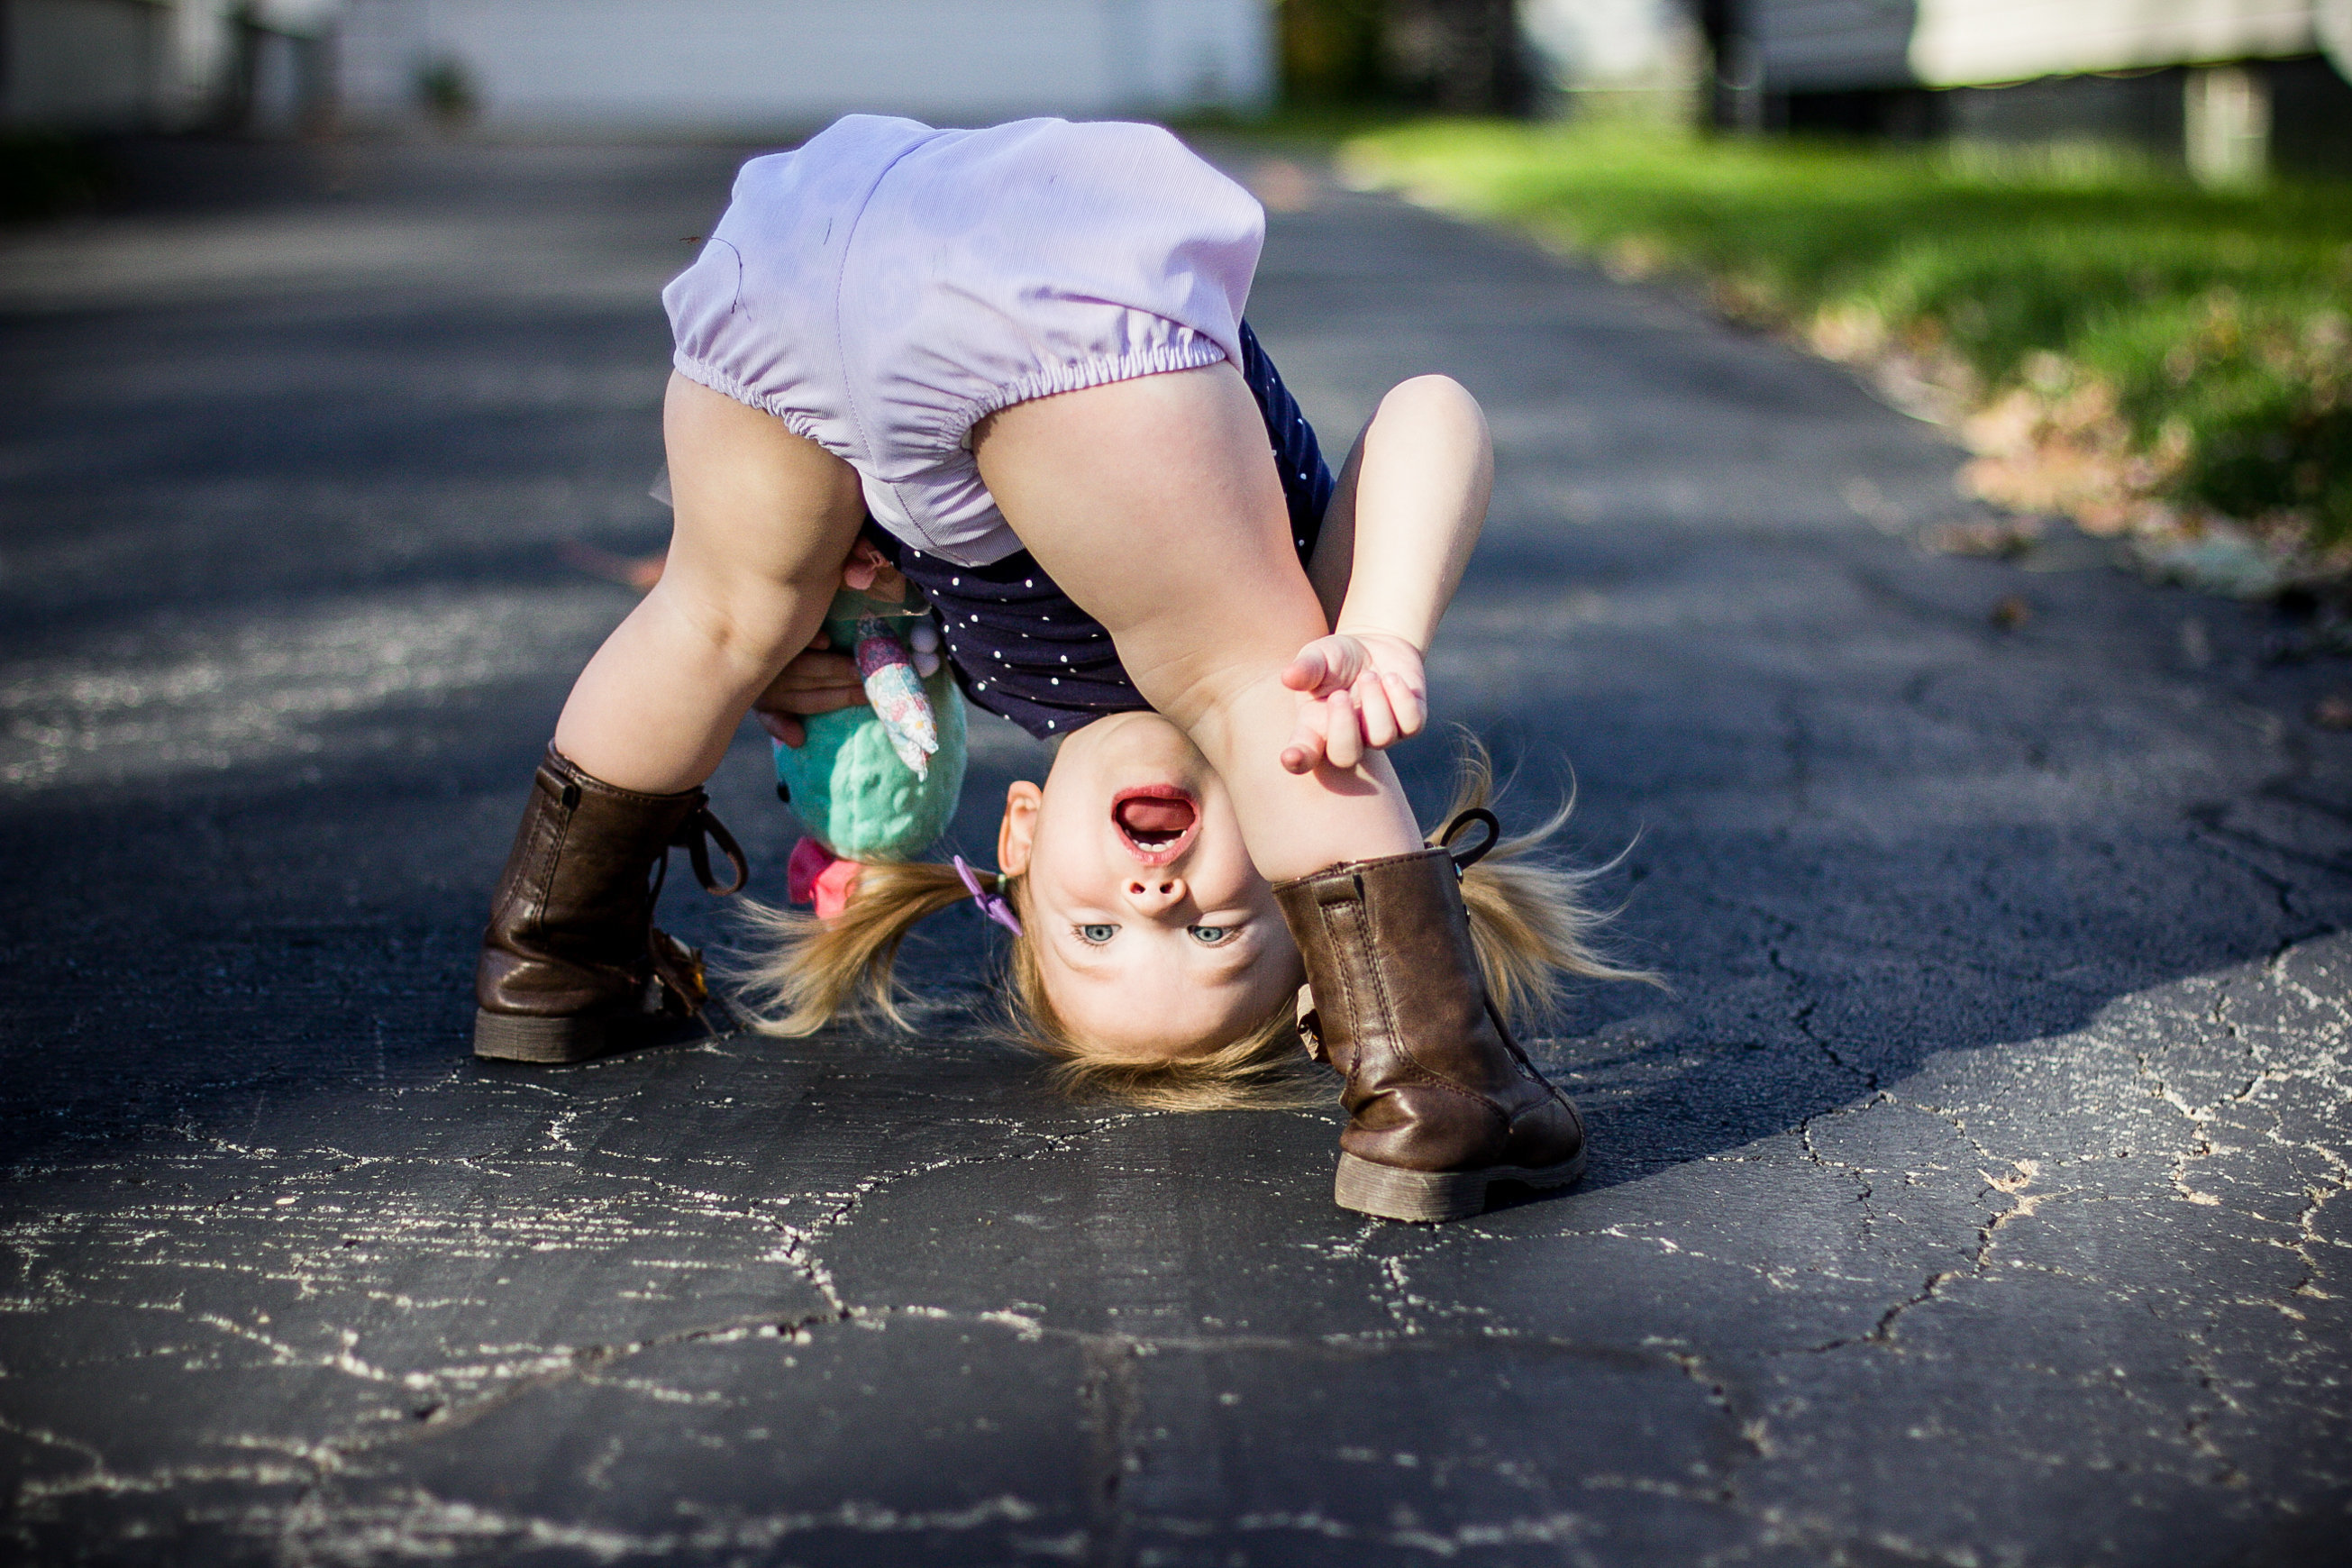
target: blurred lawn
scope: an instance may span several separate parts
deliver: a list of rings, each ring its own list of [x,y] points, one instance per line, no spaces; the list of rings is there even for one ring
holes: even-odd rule
[[[1512,221],[1635,276],[1663,269],[1702,278],[1734,313],[1794,327],[1839,359],[1911,365],[1968,413],[1980,451],[2029,446],[2072,454],[2066,463],[2011,465],[1985,482],[1991,498],[2126,527],[2126,501],[2152,500],[2298,531],[2321,544],[2352,538],[2352,184],[2279,184],[2255,193],[2220,193],[2093,151],[1895,150],[1778,140],[1688,140],[1666,132],[1425,121],[1352,137],[1341,154],[1350,173],[1456,211]]]

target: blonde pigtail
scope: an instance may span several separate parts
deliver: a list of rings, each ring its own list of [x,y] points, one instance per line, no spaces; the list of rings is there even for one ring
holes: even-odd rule
[[[1595,980],[1663,984],[1654,973],[1612,964],[1595,950],[1591,934],[1610,917],[1589,903],[1589,886],[1617,865],[1615,859],[1591,869],[1572,870],[1528,859],[1563,827],[1573,808],[1573,797],[1528,832],[1504,838],[1462,875],[1461,889],[1477,962],[1498,1012],[1514,1020],[1538,1016],[1556,1001],[1563,974]],[[1463,734],[1453,799],[1440,822],[1450,823],[1464,811],[1488,807],[1496,794],[1491,756],[1475,736]]]
[[[787,1037],[807,1036],[850,1010],[870,1010],[902,1028],[911,1027],[900,1010],[893,973],[898,950],[918,921],[971,897],[952,865],[930,862],[866,865],[841,914],[827,921],[800,911],[748,902],[741,911],[759,956],[740,974],[753,1026],[763,1033]]]

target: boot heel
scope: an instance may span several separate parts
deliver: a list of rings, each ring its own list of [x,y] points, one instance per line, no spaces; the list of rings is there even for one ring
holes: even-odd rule
[[[1384,1166],[1342,1152],[1335,1180],[1335,1201],[1339,1206],[1384,1218],[1412,1223],[1439,1223],[1484,1212],[1489,1184],[1504,1181],[1538,1189],[1570,1185],[1584,1174],[1587,1155],[1580,1150],[1571,1160],[1546,1168],[1498,1167],[1471,1172],[1422,1173]]]
[[[472,1054],[482,1058],[541,1064],[566,1064],[581,1062],[605,1054],[610,1045],[610,1020],[597,1016],[544,1017],[501,1014],[478,1008]]]
[[[1437,1223],[1475,1215],[1484,1210],[1490,1172],[1421,1173],[1381,1165],[1342,1152],[1335,1177],[1334,1198],[1338,1206],[1379,1217],[1412,1223]]]

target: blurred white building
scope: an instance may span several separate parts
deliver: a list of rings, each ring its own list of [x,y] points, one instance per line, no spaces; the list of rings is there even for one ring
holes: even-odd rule
[[[2352,0],[1735,0],[1732,25],[1766,118],[1795,129],[1880,130],[1996,140],[2111,142],[2176,153],[2201,178],[2221,184],[2256,179],[2279,161],[2311,168],[2352,170]]]
[[[2035,142],[2106,142],[2179,159],[2203,179],[2221,183],[2258,179],[2273,165],[2352,173],[2352,0],[1519,0],[1523,27],[1570,111],[1672,120],[1689,115],[1759,128]]]
[[[771,133],[814,125],[858,109],[967,122],[1038,112],[1085,115],[1262,110],[1275,99],[1276,69],[1270,0],[0,0],[0,124],[80,132],[222,127],[284,131],[328,111],[360,126],[460,113],[495,131],[602,135]]]
[[[178,129],[221,124],[287,130],[323,104],[328,95],[326,39],[339,0],[6,0],[0,4],[0,125],[74,132]]]
[[[1703,86],[1711,64],[1696,13],[1684,0],[1520,0],[1520,25],[1548,86],[1567,97],[1570,114],[1684,122],[1701,116]]]
[[[1271,103],[1277,84],[1268,0],[344,0],[338,34],[338,97],[345,119],[361,122],[409,116],[430,95],[491,128],[527,132],[649,133],[761,132],[817,124],[852,110],[898,112],[945,122],[973,122],[1038,111],[1077,115],[1258,109]]]
[[[1925,87],[1978,85],[2056,76],[2311,55],[2352,18],[2347,0],[1755,0],[1747,8],[1766,75],[1793,89],[1884,85],[1895,71]]]

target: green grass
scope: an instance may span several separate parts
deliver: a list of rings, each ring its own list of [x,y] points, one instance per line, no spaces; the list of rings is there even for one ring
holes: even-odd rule
[[[1355,137],[1344,153],[1354,169],[1452,209],[1513,222],[1637,272],[1661,268],[1706,279],[1729,309],[1809,331],[1817,342],[1861,345],[1854,356],[1906,352],[1980,407],[2020,389],[2053,405],[2091,406],[2133,453],[2147,489],[2192,509],[2304,530],[2315,544],[2352,539],[2352,184],[2281,184],[2246,194],[2204,191],[2159,169],[2087,151],[1999,154],[1769,140],[1691,140],[1660,132],[1426,121]]]
[[[1297,149],[1327,154],[1352,138],[1423,122],[1423,117],[1409,108],[1379,102],[1287,102],[1261,112],[1243,113],[1216,110],[1201,110],[1168,118],[1165,122],[1181,133],[1205,132],[1239,142],[1265,145],[1269,151]]]

